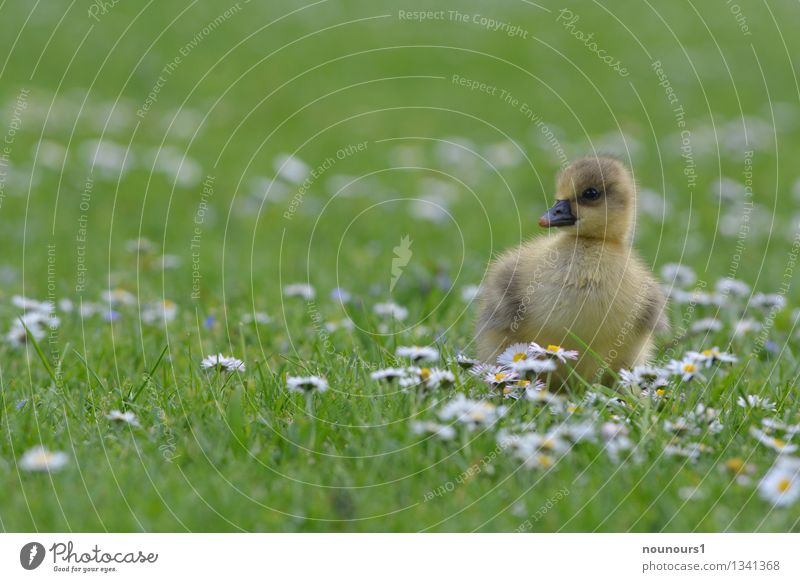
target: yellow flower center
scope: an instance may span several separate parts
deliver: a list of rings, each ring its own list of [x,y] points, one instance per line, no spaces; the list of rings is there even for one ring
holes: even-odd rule
[[[527,358],[527,354],[523,353],[515,353],[513,357],[513,362],[517,362],[521,360],[525,360]]]
[[[546,350],[550,352],[558,352],[561,348],[560,346],[551,344],[547,346]]]
[[[420,377],[427,380],[429,377],[431,372],[429,368],[422,368],[420,372]]]
[[[495,373],[495,375],[494,376],[496,381],[502,381],[506,376],[506,374],[504,373]]]
[[[683,367],[683,371],[687,373],[691,373],[695,372],[697,368],[696,367],[695,365],[690,363],[686,363]]]
[[[553,462],[551,457],[547,455],[539,455],[537,458],[538,463],[542,466],[544,467],[548,467],[552,466]]]
[[[790,488],[791,482],[789,479],[783,478],[778,484],[778,490],[782,493],[784,493]]]
[[[773,438],[772,443],[778,448],[783,448],[786,446],[786,442],[781,439],[777,438]]]
[[[709,357],[717,354],[717,350],[712,349],[709,349],[702,351],[701,354],[706,357]]]
[[[657,389],[655,394],[661,397],[665,395],[665,390],[663,389]]]
[[[736,457],[730,459],[726,461],[725,466],[731,471],[737,473],[741,472],[744,467],[744,461],[740,458]]]

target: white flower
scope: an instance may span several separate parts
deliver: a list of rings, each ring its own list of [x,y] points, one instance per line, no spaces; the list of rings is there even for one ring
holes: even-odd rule
[[[481,364],[480,360],[470,358],[460,353],[456,356],[456,362],[461,368],[466,369],[470,369]]]
[[[405,368],[391,368],[380,369],[375,371],[370,374],[370,379],[377,381],[386,381],[391,382],[397,379],[405,377],[407,373]]]
[[[670,283],[673,283],[680,287],[687,287],[692,285],[696,280],[696,276],[694,271],[690,267],[675,263],[668,263],[662,267],[661,271],[662,279]]]
[[[697,377],[704,379],[700,371],[699,365],[693,359],[684,359],[682,360],[672,360],[667,367],[670,373],[676,376],[680,376],[683,382],[688,382]]]
[[[685,446],[671,445],[667,445],[663,450],[664,454],[671,456],[675,456],[684,457],[693,462],[697,460],[702,452],[707,449],[702,444],[694,443],[689,443]]]
[[[157,245],[149,239],[143,237],[136,239],[131,239],[125,242],[125,247],[128,252],[135,254],[148,254],[156,252],[157,248]]]
[[[521,377],[528,377],[535,376],[540,374],[553,372],[557,369],[557,365],[553,359],[536,359],[530,356],[530,358],[514,362],[510,367],[510,369]]]
[[[500,386],[508,383],[517,381],[519,376],[506,367],[498,366],[479,366],[470,371],[474,374],[478,376],[486,383],[493,386]]]
[[[409,313],[407,308],[404,307],[393,302],[386,302],[384,303],[378,303],[373,306],[373,312],[380,316],[390,317],[398,321],[402,321],[406,319]]]
[[[556,358],[563,363],[565,363],[567,359],[576,360],[578,357],[578,350],[566,350],[560,346],[551,344],[544,348],[535,342],[532,342],[529,347],[530,350],[533,355],[539,357],[544,356]]]
[[[488,402],[467,399],[464,395],[459,393],[456,397],[445,404],[438,414],[439,418],[444,421],[450,420],[454,420],[463,424],[470,430],[474,429],[480,426],[489,426],[493,424],[504,415],[507,409],[503,406],[496,406]]]
[[[779,457],[773,466],[759,482],[758,489],[762,498],[770,502],[775,506],[788,506],[796,502],[800,496],[800,459],[783,457]]]
[[[204,369],[213,369],[225,372],[245,372],[245,364],[241,360],[218,353],[218,354],[205,357],[201,362],[201,367]]]
[[[63,468],[68,462],[68,456],[62,452],[52,452],[43,446],[37,446],[24,453],[20,460],[19,464],[20,468],[26,471],[37,472],[54,472]]]
[[[773,310],[777,311],[783,309],[786,304],[786,300],[785,296],[778,294],[771,294],[757,293],[750,299],[750,305],[754,307],[769,311]]]
[[[563,398],[544,389],[542,383],[538,383],[528,387],[525,392],[525,397],[528,401],[547,406],[555,407],[560,409],[563,402]]]
[[[497,359],[497,363],[505,366],[509,366],[519,361],[534,357],[530,350],[529,344],[523,343],[515,343],[502,352]]]
[[[749,296],[751,289],[749,285],[740,280],[729,278],[719,279],[715,285],[715,290],[722,295],[728,295],[736,297],[745,297]]]
[[[101,295],[102,300],[110,306],[125,305],[129,306],[137,304],[137,299],[135,295],[121,288],[103,291]]]
[[[273,320],[269,315],[263,312],[255,312],[251,313],[246,313],[242,315],[241,319],[241,323],[246,325],[252,323],[263,325],[270,324]]]
[[[753,332],[757,332],[762,329],[762,325],[757,321],[751,318],[745,318],[738,321],[734,329],[734,336],[739,337],[746,335]]]
[[[628,388],[636,386],[640,388],[651,389],[665,387],[668,383],[668,376],[669,372],[661,368],[651,366],[641,365],[635,367],[631,370],[622,369],[619,371],[620,377],[620,382],[623,386]]]
[[[796,452],[798,450],[798,446],[780,438],[771,436],[762,430],[755,427],[750,427],[750,434],[767,447],[781,454],[788,454]]]
[[[428,389],[436,389],[443,386],[452,386],[455,382],[455,377],[453,373],[449,371],[436,368],[428,369],[425,367],[420,375]]]
[[[110,421],[115,422],[123,424],[127,424],[135,427],[139,427],[141,426],[138,419],[134,413],[130,411],[122,412],[118,410],[112,410],[105,417]]]
[[[480,287],[477,285],[468,285],[463,287],[461,291],[461,300],[467,303],[472,302],[476,298],[480,291]]]
[[[430,361],[437,361],[439,358],[439,352],[435,349],[430,347],[410,346],[399,346],[396,351],[396,356],[408,358],[413,362]]]
[[[312,391],[325,392],[328,388],[327,380],[319,376],[297,377],[287,375],[286,381],[287,389],[292,392],[301,393],[308,393]]]
[[[721,352],[718,347],[715,347],[698,352],[694,351],[688,351],[685,358],[693,360],[701,364],[704,364],[707,369],[714,363],[727,363],[732,364],[738,362],[738,358],[735,356],[726,352]]]
[[[767,398],[752,394],[748,394],[746,397],[737,397],[737,405],[743,408],[747,408],[760,409],[770,411],[775,411],[776,407],[774,403]]]
[[[416,434],[433,434],[445,440],[450,440],[456,436],[456,431],[452,426],[439,424],[431,421],[425,422],[414,422],[412,425],[412,431]]]
[[[284,286],[283,292],[286,297],[300,297],[308,301],[313,300],[316,294],[315,290],[311,285],[303,283],[296,283]]]
[[[310,171],[309,166],[304,162],[295,156],[287,154],[280,154],[274,159],[273,167],[279,176],[289,182],[296,184],[302,183],[308,175]]]
[[[173,301],[167,300],[147,304],[142,308],[141,315],[142,322],[148,324],[154,324],[162,322],[169,322],[174,320],[177,314],[178,307]]]
[[[704,318],[696,321],[690,326],[690,331],[694,333],[709,332],[720,331],[724,325],[720,321],[714,318]]]
[[[53,304],[48,301],[40,301],[19,295],[14,295],[11,299],[12,304],[22,310],[40,312],[46,314],[52,312],[54,308]]]

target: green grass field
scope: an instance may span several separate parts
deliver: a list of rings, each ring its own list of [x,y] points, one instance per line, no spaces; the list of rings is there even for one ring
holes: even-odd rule
[[[790,458],[799,432],[797,341],[800,118],[796,3],[646,3],[459,2],[459,7],[376,1],[135,3],[0,2],[0,134],[0,282],[0,530],[26,531],[800,531],[800,503],[775,503],[758,485],[780,457],[769,440],[780,437]],[[539,232],[537,218],[552,201],[555,175],[566,160],[597,151],[615,154],[632,166],[641,191],[635,246],[655,272],[679,262],[698,276],[670,306],[673,334],[660,338],[659,364],[715,345],[739,359],[687,382],[672,377],[664,392],[642,394],[638,388],[579,386],[548,405],[502,398],[453,362],[457,353],[474,356],[472,295],[493,255]],[[369,379],[376,369],[410,364],[395,351],[409,345],[434,346],[441,354],[435,366],[453,371],[456,385],[423,391]],[[577,425],[592,433],[534,468],[504,443],[507,434],[554,434]],[[437,413],[459,394],[508,408],[496,423],[474,429]],[[26,320],[40,336],[35,344],[19,327],[25,307],[17,295],[54,305],[43,321]],[[307,396],[288,391],[286,376],[324,376],[330,389]],[[200,360],[217,353],[240,358],[246,367],[236,374],[204,370]],[[48,471],[22,460],[39,444],[57,454]],[[431,421],[452,427],[452,438],[414,432],[415,423]],[[746,282],[752,292],[714,297],[719,280]],[[313,285],[315,298],[287,297],[282,289],[296,283]],[[409,310],[403,321],[374,310],[388,301]],[[770,399],[775,409],[738,405],[748,394]],[[113,410],[134,412],[139,427],[106,418]],[[780,488],[788,496],[800,489],[797,473]],[[783,303],[772,308],[756,293],[779,294]],[[699,404],[716,411],[714,419],[695,412]]]

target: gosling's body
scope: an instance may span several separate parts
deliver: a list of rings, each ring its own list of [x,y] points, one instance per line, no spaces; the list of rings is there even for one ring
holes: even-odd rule
[[[534,341],[543,346],[554,344],[564,348],[578,350],[581,355],[573,369],[586,381],[602,381],[607,371],[643,364],[651,355],[653,333],[659,325],[663,326],[664,296],[650,272],[637,256],[629,243],[632,228],[633,184],[627,171],[615,160],[604,158],[583,158],[566,170],[559,179],[558,201],[571,201],[576,214],[575,221],[549,236],[537,237],[502,255],[491,265],[480,295],[477,337],[479,357],[490,363],[509,344]],[[593,202],[581,211],[575,193],[586,189],[588,183],[597,184],[609,193],[609,200],[602,208]],[[600,218],[607,223],[610,216],[622,223],[600,228]],[[565,379],[570,371],[562,366],[561,380]]]

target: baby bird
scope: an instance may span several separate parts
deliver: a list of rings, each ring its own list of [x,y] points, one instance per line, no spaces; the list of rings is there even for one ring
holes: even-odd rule
[[[476,339],[480,358],[491,363],[509,344],[534,341],[543,346],[555,345],[579,351],[580,357],[573,367],[575,373],[590,382],[608,381],[608,371],[643,364],[651,356],[653,332],[658,328],[666,329],[664,293],[630,245],[634,223],[636,189],[630,172],[621,162],[609,157],[584,157],[571,163],[557,178],[555,204],[539,220],[539,226],[558,228],[552,236],[537,237],[501,255],[490,267],[479,297],[479,309]],[[561,365],[558,377],[565,382],[571,371]]]

